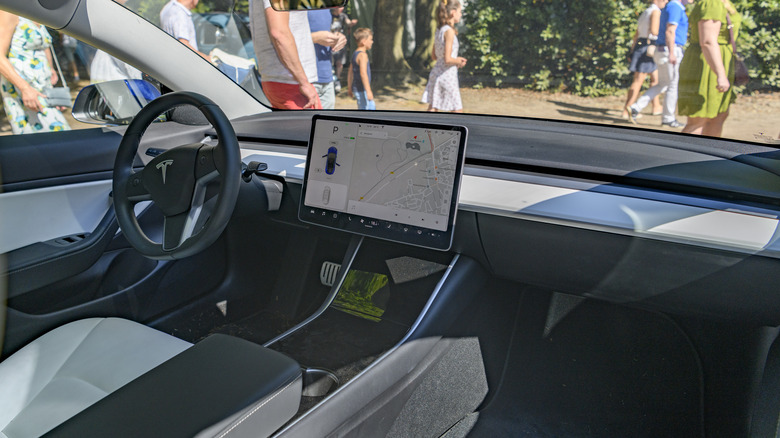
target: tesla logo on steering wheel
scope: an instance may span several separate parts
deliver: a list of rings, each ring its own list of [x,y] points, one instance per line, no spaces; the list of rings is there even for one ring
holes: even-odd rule
[[[162,181],[164,185],[166,181],[166,176],[167,168],[173,164],[173,160],[164,160],[156,165],[156,169],[161,169],[162,175]]]

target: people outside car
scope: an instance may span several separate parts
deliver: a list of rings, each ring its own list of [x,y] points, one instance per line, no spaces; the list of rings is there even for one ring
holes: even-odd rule
[[[252,38],[262,83],[263,91],[273,107],[283,109],[322,109],[321,101],[313,83],[317,82],[317,65],[315,51],[308,19],[306,13],[291,13],[287,11],[277,11],[272,8],[270,0],[262,0],[262,8],[259,0],[255,0],[251,12]]]
[[[49,105],[44,91],[58,83],[58,75],[52,67],[53,57],[51,36],[44,26],[29,20],[0,10],[0,93],[2,97],[4,109],[13,133],[17,134],[69,130],[70,126],[60,110]]]
[[[630,65],[629,69],[633,74],[633,80],[628,89],[626,102],[623,111],[622,118],[627,120],[630,116],[630,106],[638,99],[643,84],[649,74],[651,87],[658,83],[658,76],[657,67],[652,56],[655,50],[655,46],[659,31],[661,11],[666,6],[667,0],[652,0],[649,6],[640,14],[629,54]],[[658,94],[652,100],[652,115],[662,115],[662,108]],[[653,46],[652,53],[648,54],[648,49]]]
[[[72,36],[62,33],[61,34],[61,42],[64,54],[67,61],[66,69],[69,70],[71,79],[76,83],[78,83],[80,79],[78,68],[76,61],[76,56],[75,56],[78,45],[78,40]]]
[[[659,26],[659,36],[656,42],[656,50],[654,56],[654,60],[658,68],[659,83],[649,88],[634,104],[630,106],[631,116],[630,120],[635,124],[639,114],[650,102],[653,98],[661,93],[666,92],[663,106],[662,119],[662,126],[677,128],[684,126],[675,118],[678,95],[679,67],[683,57],[683,48],[686,44],[688,31],[688,19],[683,2],[691,4],[691,0],[670,0],[662,11]]]
[[[200,0],[170,0],[163,8],[160,13],[160,18],[161,26],[164,31],[180,41],[205,59],[211,61],[209,55],[199,51],[195,29],[192,19],[192,11],[197,5]]]
[[[437,10],[437,18],[438,28],[435,35],[432,57],[436,62],[429,75],[428,83],[422,98],[422,102],[429,103],[428,111],[442,111],[463,112],[463,107],[459,87],[458,74],[457,70],[465,66],[467,62],[465,58],[458,56],[459,44],[456,31],[453,27],[460,21],[462,14],[462,8],[459,0],[442,0]]]
[[[347,63],[349,54],[349,42],[348,35],[350,35],[352,27],[358,24],[358,19],[350,19],[346,12],[344,7],[336,7],[330,9],[332,16],[331,31],[341,33],[347,41],[347,45],[343,49],[333,51],[333,61],[335,72],[335,79],[334,88],[336,93],[340,92],[341,88],[340,78],[342,74],[343,68]]]
[[[724,123],[729,114],[729,106],[737,97],[732,85],[735,77],[735,63],[730,30],[736,42],[742,20],[740,15],[729,0],[700,0],[691,11],[691,43],[686,56],[680,67],[680,87],[679,114],[688,116],[687,123],[682,132],[717,137],[721,136]]]
[[[307,13],[312,39],[314,43],[317,69],[317,79],[314,85],[318,93],[323,109],[335,109],[335,87],[333,71],[332,52],[342,49],[346,44],[346,37],[341,33],[331,31],[332,14],[327,10],[323,8],[318,10],[312,10]]]
[[[352,56],[351,66],[348,72],[348,87],[349,95],[357,99],[358,109],[363,110],[375,110],[376,108],[374,97],[370,84],[371,80],[371,73],[370,62],[367,53],[373,46],[373,32],[367,28],[359,28],[354,33],[354,37],[358,46]]]

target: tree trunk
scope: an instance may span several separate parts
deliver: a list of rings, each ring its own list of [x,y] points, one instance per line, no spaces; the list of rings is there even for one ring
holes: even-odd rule
[[[403,35],[404,31],[403,20],[404,2],[396,0],[377,0],[374,18],[374,44],[371,55],[372,89],[387,86],[398,86],[417,81],[418,79],[405,59],[403,52]]]
[[[431,56],[433,48],[436,29],[436,10],[440,0],[416,0],[416,24],[415,28],[416,40],[416,47],[412,56],[409,62],[416,74],[423,76],[432,66],[433,62]]]

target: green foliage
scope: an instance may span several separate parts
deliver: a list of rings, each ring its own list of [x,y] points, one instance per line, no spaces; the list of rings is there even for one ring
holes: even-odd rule
[[[734,0],[737,9],[742,13],[743,25],[737,40],[739,52],[746,58],[746,63],[750,71],[751,83],[747,86],[751,89],[780,89],[780,32],[780,0]]]
[[[465,28],[459,36],[463,44],[463,54],[470,60],[462,76],[463,82],[479,86],[516,86],[536,90],[566,91],[588,96],[608,95],[625,88],[631,77],[628,67],[628,57],[639,14],[648,6],[645,0],[470,0],[464,11]],[[780,36],[776,29],[780,28],[780,0],[736,0],[735,4],[744,16],[744,25],[739,37],[739,48],[745,55],[754,81],[750,84],[752,88],[780,87]]]
[[[249,0],[236,0],[236,1],[233,7],[235,12],[239,13],[248,14],[249,14]]]
[[[160,23],[159,14],[162,9],[169,0],[128,0],[124,5],[153,24],[159,27]]]
[[[475,86],[515,86],[541,91],[563,91],[588,96],[608,95],[625,89],[631,79],[627,59],[639,14],[647,7],[647,0],[469,0],[463,10],[465,27],[459,36],[462,46],[461,52],[469,61],[461,76],[461,82]],[[752,79],[748,87],[752,90],[780,89],[780,21],[780,0],[732,0],[743,17],[743,26],[738,38],[738,46],[747,63]],[[168,0],[128,0],[126,5],[153,23],[159,26],[159,12]],[[248,13],[249,0],[212,0],[201,0],[194,12],[227,11],[233,6],[236,12]],[[354,0],[363,7],[374,6],[377,0]]]

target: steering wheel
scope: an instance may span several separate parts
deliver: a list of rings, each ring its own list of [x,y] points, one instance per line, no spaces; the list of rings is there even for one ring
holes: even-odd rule
[[[207,248],[219,237],[230,219],[238,196],[241,173],[240,151],[236,135],[227,117],[213,101],[199,94],[190,92],[175,92],[157,98],[144,107],[131,122],[119,145],[113,171],[113,200],[118,222],[129,243],[145,257],[161,260],[180,259],[197,253]],[[216,131],[219,141],[216,146],[197,143],[175,147],[157,156],[139,172],[133,172],[133,165],[141,139],[145,131],[162,113],[181,105],[193,105],[204,115]],[[134,214],[134,206],[141,201],[153,201],[164,215],[162,243],[157,243],[148,238],[141,228]],[[220,183],[216,198],[206,202],[206,187]]]

